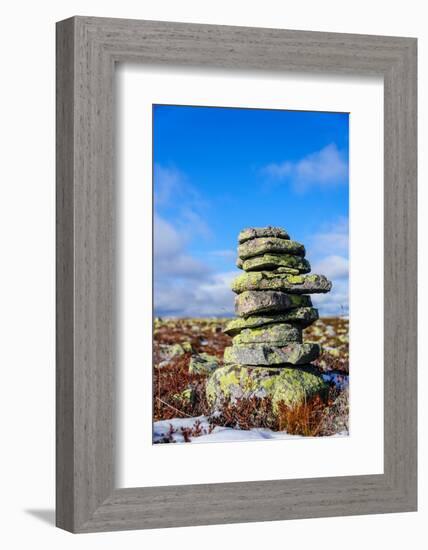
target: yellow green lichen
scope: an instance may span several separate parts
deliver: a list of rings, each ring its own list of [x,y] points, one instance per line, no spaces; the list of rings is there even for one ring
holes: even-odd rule
[[[299,256],[287,254],[263,254],[263,255],[250,258],[242,262],[242,268],[246,271],[250,272],[254,271],[271,270],[279,268],[291,269],[295,274],[304,273],[308,273],[310,270],[310,265],[307,260]]]
[[[302,331],[297,327],[290,324],[282,323],[274,323],[263,327],[253,328],[248,328],[244,329],[237,335],[233,339],[233,344],[260,343],[275,343],[279,346],[282,341],[284,346],[288,342],[301,342],[302,338]]]
[[[224,362],[227,364],[236,364],[268,366],[284,365],[288,364],[299,365],[308,363],[318,358],[321,349],[319,343],[298,343],[290,342],[283,346],[278,346],[274,344],[265,344],[261,343],[247,344],[235,344],[224,349]]]
[[[303,327],[307,326],[318,319],[318,313],[317,309],[308,307],[297,307],[280,313],[260,316],[261,315],[252,315],[245,318],[236,318],[228,321],[223,331],[232,336],[237,334],[246,328],[253,328],[279,322],[290,322],[297,323]]]
[[[277,381],[275,385],[271,396],[272,400],[273,411],[277,414],[280,403],[284,403],[287,407],[294,407],[306,401],[315,394],[319,394],[326,391],[327,385],[320,376],[318,376],[304,370],[294,369],[284,369]]]
[[[256,291],[273,290],[294,293],[324,293],[330,291],[332,284],[324,275],[293,275],[285,273],[277,273],[266,271],[260,271],[258,272],[246,272],[236,277],[232,282],[231,288],[235,293],[239,294],[246,291]]]
[[[238,255],[242,260],[268,253],[295,254],[303,257],[305,254],[305,249],[303,245],[295,241],[274,237],[260,237],[246,241],[238,246]]]
[[[287,282],[291,284],[303,284],[305,280],[301,275],[291,275],[287,277]]]
[[[321,376],[304,368],[269,368],[257,367],[253,368],[239,365],[230,365],[221,368],[211,375],[207,384],[206,391],[208,402],[214,407],[225,400],[234,400],[244,398],[250,398],[254,396],[271,398],[273,413],[277,414],[281,402],[290,407],[298,405],[316,394],[321,394],[326,391],[327,387]]]

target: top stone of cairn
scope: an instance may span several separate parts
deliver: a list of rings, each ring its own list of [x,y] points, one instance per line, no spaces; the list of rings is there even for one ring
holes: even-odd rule
[[[238,240],[239,244],[241,244],[252,239],[263,237],[273,237],[285,239],[290,239],[289,234],[283,229],[278,227],[266,226],[268,227],[251,228],[247,228],[241,231],[238,236]]]

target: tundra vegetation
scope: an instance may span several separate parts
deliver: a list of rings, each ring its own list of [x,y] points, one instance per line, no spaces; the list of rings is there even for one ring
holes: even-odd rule
[[[188,442],[213,431],[218,425],[248,431],[255,428],[265,428],[275,431],[284,431],[291,435],[310,436],[328,436],[348,433],[348,385],[349,365],[348,318],[320,318],[303,330],[303,340],[321,344],[321,355],[311,363],[320,369],[326,382],[326,391],[295,406],[289,405],[279,399],[275,414],[272,404],[273,397],[242,397],[235,400],[227,399],[214,411],[207,398],[207,383],[216,369],[224,367],[224,349],[231,346],[233,337],[223,332],[230,319],[213,318],[199,319],[192,318],[166,319],[155,319],[154,336],[153,421],[167,421],[179,418],[188,421],[184,427],[176,427],[176,422],[169,423],[169,430],[159,442],[175,442],[175,435],[181,435],[183,441]],[[208,422],[204,425],[197,419],[202,416],[208,417]]]

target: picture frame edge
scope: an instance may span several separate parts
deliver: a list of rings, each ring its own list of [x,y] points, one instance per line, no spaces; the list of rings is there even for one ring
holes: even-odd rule
[[[56,378],[56,525],[71,532],[79,532],[259,521],[282,519],[386,512],[413,511],[417,509],[416,320],[416,127],[417,39],[270,29],[84,17],[77,16],[57,23],[57,179],[56,296],[57,303]],[[271,42],[277,40],[282,57],[287,51],[287,35],[293,39],[286,70],[294,70],[308,58],[304,70],[329,71],[336,62],[336,70],[344,74],[361,70],[366,53],[365,41],[376,45],[376,63],[367,60],[367,73],[383,74],[385,81],[385,257],[385,297],[394,295],[395,300],[385,300],[385,357],[389,358],[385,388],[385,473],[381,475],[275,481],[278,493],[273,496],[271,482],[255,482],[148,488],[114,489],[114,345],[115,229],[113,163],[114,152],[113,85],[115,62],[126,60],[152,62],[154,52],[145,53],[141,33],[150,32],[160,56],[165,37],[174,28],[185,35],[188,50],[196,36],[210,49],[215,42],[206,33],[226,33],[228,42],[238,36],[237,52],[225,59],[221,48],[219,57],[226,67],[234,68],[244,54],[245,33],[258,38],[267,34]],[[242,515],[233,515],[242,494],[250,501],[244,487],[254,488],[260,500],[264,486],[270,490],[270,503],[252,510],[240,508]],[[221,504],[212,497],[211,510],[193,509],[189,502],[205,492],[223,499],[221,485],[225,495],[234,494],[221,514],[214,514]],[[347,488],[352,502],[342,502],[336,515],[334,506],[338,480]],[[252,69],[260,70],[260,58],[269,66],[265,42],[251,46],[259,57]],[[404,371],[406,377],[401,394],[393,384]],[[300,487],[309,492],[308,500],[299,501]],[[180,53],[180,64],[187,64],[185,47]],[[349,53],[358,49],[357,62],[353,63]],[[276,57],[272,69],[281,70]],[[156,40],[159,27],[165,32]],[[297,42],[304,53],[295,52]]]

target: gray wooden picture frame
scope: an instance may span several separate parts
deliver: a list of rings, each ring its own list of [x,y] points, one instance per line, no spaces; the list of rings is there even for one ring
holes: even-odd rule
[[[278,520],[330,516],[414,511],[417,507],[417,416],[416,283],[417,253],[416,228],[417,110],[416,39],[409,38],[114,19],[75,17],[57,23],[57,255],[56,488],[56,526],[74,532],[84,532]],[[384,80],[384,474],[374,475],[118,489],[114,484],[115,452],[115,419],[114,408],[115,382],[115,260],[114,103],[114,68],[117,61],[258,71],[334,72],[340,74],[381,75]]]

